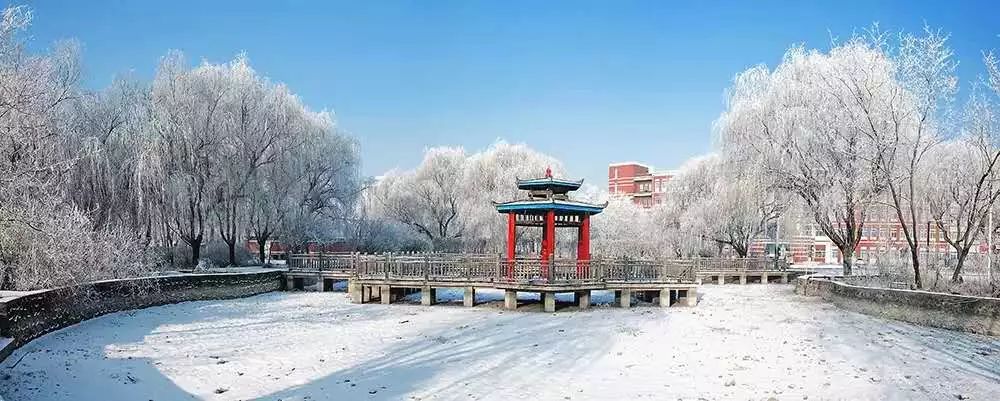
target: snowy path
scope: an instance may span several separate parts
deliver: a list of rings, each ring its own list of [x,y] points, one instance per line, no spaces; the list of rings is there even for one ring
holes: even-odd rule
[[[601,306],[586,312],[510,313],[489,305],[468,309],[457,306],[351,305],[344,293],[275,293],[238,300],[185,303],[105,316],[47,335],[17,351],[1,367],[0,394],[9,401],[116,400],[501,400],[530,397],[543,400],[628,399],[777,399],[781,400],[952,399],[995,400],[1000,391],[1000,339],[932,329],[845,312],[816,299],[795,296],[790,285],[702,286],[702,303],[696,308],[641,307],[624,310]]]

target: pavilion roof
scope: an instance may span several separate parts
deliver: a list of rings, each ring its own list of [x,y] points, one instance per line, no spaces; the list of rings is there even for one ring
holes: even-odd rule
[[[537,200],[520,200],[498,203],[494,201],[494,205],[499,213],[504,213],[526,211],[544,211],[553,210],[558,212],[577,213],[582,213],[592,215],[600,213],[607,205],[606,203],[602,205],[569,200],[549,199],[541,199]]]
[[[518,189],[525,190],[540,190],[551,189],[557,193],[565,193],[569,191],[577,190],[582,185],[583,181],[582,179],[577,181],[557,178],[549,176],[548,177],[528,179],[518,179],[517,182]]]

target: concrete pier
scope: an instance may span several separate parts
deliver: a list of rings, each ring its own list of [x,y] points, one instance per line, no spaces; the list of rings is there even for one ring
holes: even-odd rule
[[[513,310],[517,309],[517,291],[508,289],[504,291],[504,308],[506,309]]]
[[[467,307],[471,307],[475,305],[475,287],[465,287],[464,290],[463,301],[463,305]]]
[[[382,304],[389,304],[394,301],[390,290],[390,286],[384,285],[379,287],[380,295],[380,300]]]
[[[576,299],[579,309],[589,309],[591,302],[591,291],[587,290],[583,291],[576,291]]]
[[[678,290],[678,302],[684,306],[693,307],[697,305],[697,291],[694,289],[690,289],[686,290]],[[681,294],[684,297],[680,297]],[[683,294],[680,293],[683,292]]]
[[[619,303],[620,307],[625,308],[629,308],[631,305],[632,291],[628,289],[620,290],[620,295]],[[616,291],[616,296],[618,296],[619,292]]]
[[[436,303],[436,289],[432,288],[428,286],[426,286],[421,289],[421,304],[427,306],[432,305]]]
[[[542,298],[544,306],[544,312],[555,312],[556,308],[555,301],[555,293],[549,292],[542,293]]]
[[[364,286],[354,281],[350,281],[348,284],[348,290],[351,302],[357,304],[364,303],[365,301],[363,294],[363,290]]]
[[[409,280],[359,279],[348,280],[347,287],[351,303],[365,303],[374,302],[391,305],[420,291],[419,301],[421,305],[433,305],[437,303],[437,291],[442,288],[451,288],[463,292],[462,305],[469,307],[475,306],[476,292],[484,288],[494,288],[504,291],[503,309],[514,310],[518,308],[517,292],[538,293],[542,304],[540,309],[546,312],[555,312],[557,308],[556,294],[568,294],[573,302],[580,310],[590,308],[592,304],[592,290],[607,290],[614,291],[615,296],[614,305],[627,308],[634,306],[633,296],[641,302],[657,302],[656,298],[660,298],[658,303],[663,306],[672,306],[678,303],[677,290],[697,289],[695,283],[617,283],[581,285],[573,286],[538,284],[534,283],[500,284],[488,282],[478,283],[458,282],[442,280],[434,281],[419,279]]]

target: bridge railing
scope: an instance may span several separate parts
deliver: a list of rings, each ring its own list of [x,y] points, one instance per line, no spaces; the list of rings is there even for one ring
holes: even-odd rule
[[[366,279],[456,281],[497,282],[541,282],[553,284],[561,283],[646,282],[693,282],[697,272],[712,271],[743,271],[784,270],[788,266],[782,261],[776,264],[773,259],[724,259],[702,258],[680,259],[633,259],[621,258],[607,259],[597,258],[590,260],[558,259],[545,261],[535,258],[521,258],[509,261],[498,255],[429,253],[417,254],[325,254],[291,255],[289,259],[289,268],[293,271],[337,272]]]
[[[697,271],[709,271],[718,272],[722,271],[731,272],[758,271],[776,270],[783,271],[788,269],[788,264],[785,260],[781,259],[776,260],[771,258],[739,258],[735,259],[719,258],[696,258],[694,259],[686,259],[691,261],[695,264]]]
[[[288,268],[292,270],[313,271],[336,271],[348,273],[353,272],[354,266],[353,259],[355,255],[350,253],[325,253],[321,254],[295,254],[288,256],[287,263]]]

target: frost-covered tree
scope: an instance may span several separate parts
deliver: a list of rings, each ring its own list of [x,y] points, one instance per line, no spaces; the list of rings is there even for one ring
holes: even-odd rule
[[[907,244],[916,288],[923,287],[920,266],[920,236],[919,224],[923,221],[924,197],[921,182],[926,169],[924,156],[938,143],[944,113],[948,111],[957,88],[955,73],[957,63],[952,57],[952,51],[947,46],[947,36],[925,27],[924,36],[901,33],[898,50],[892,54],[884,35],[873,30],[872,43],[893,55],[892,70],[899,85],[890,81],[876,84],[890,89],[873,91],[856,84],[852,100],[861,105],[858,109],[864,119],[859,126],[861,131],[869,136],[875,147],[874,170],[885,187],[886,198]]]
[[[224,100],[232,88],[227,84],[227,66],[208,64],[189,70],[181,54],[174,52],[165,57],[154,80],[152,89],[153,129],[156,139],[152,155],[157,158],[152,172],[164,188],[162,206],[166,220],[165,225],[190,247],[192,263],[197,263],[203,243],[210,232],[212,208],[216,205],[213,190],[224,178],[222,166],[221,149],[226,140],[225,129]]]
[[[597,257],[616,258],[620,257],[637,258],[651,258],[664,256],[664,250],[659,245],[662,238],[659,232],[660,226],[656,224],[654,210],[637,205],[630,199],[626,197],[611,197],[608,202],[603,212],[592,219],[591,248],[592,253]]]
[[[358,196],[358,144],[335,129],[330,113],[309,111],[289,89],[257,74],[242,54],[229,63],[188,66],[180,52],[172,52],[163,58],[152,84],[121,77],[106,89],[90,92],[79,88],[75,43],[62,43],[46,54],[29,53],[19,34],[31,23],[32,14],[26,7],[8,7],[0,23],[0,161],[0,288],[28,288],[71,284],[77,281],[138,275],[158,262],[184,263],[173,258],[173,249],[183,242],[193,263],[197,263],[204,243],[218,238],[228,246],[228,263],[237,264],[235,251],[250,235],[266,243],[274,234],[292,242],[343,237],[343,226]]]
[[[136,174],[143,159],[143,152],[149,144],[149,115],[148,88],[138,81],[127,79],[116,79],[108,89],[92,93],[84,93],[73,102],[70,135],[71,146],[81,150],[80,158],[76,161],[69,184],[69,195],[77,206],[86,212],[95,230],[110,226],[120,227],[144,237],[144,242],[149,243],[152,226],[149,204],[144,199],[140,176]]]
[[[702,199],[691,205],[684,215],[682,226],[690,227],[689,232],[703,235],[722,246],[728,246],[741,258],[746,257],[752,241],[764,232],[768,225],[777,220],[788,205],[787,197],[770,183],[764,175],[740,170],[738,166],[717,158],[706,161],[714,164],[714,173],[705,185],[708,191]]]
[[[900,86],[893,61],[882,49],[865,40],[853,39],[824,53],[796,47],[789,50],[780,64],[773,72],[764,67],[754,67],[738,75],[729,93],[727,110],[717,122],[724,150],[744,160],[753,160],[776,186],[799,196],[813,216],[818,227],[841,250],[845,275],[851,273],[867,210],[885,189],[884,174],[879,173],[880,150],[877,136],[899,124],[897,101],[905,92]]]
[[[664,236],[677,238],[675,247],[677,256],[688,254],[719,254],[724,247],[730,247],[740,257],[746,257],[752,241],[765,231],[767,226],[778,218],[787,206],[787,197],[767,180],[766,176],[753,171],[752,166],[729,159],[724,154],[710,154],[690,159],[667,184],[663,211],[659,214],[664,225],[673,229]],[[711,253],[713,246],[717,250]]]
[[[436,249],[453,249],[461,237],[466,226],[467,218],[462,212],[466,196],[464,190],[464,169],[467,156],[462,149],[441,147],[429,149],[420,165],[413,171],[389,173],[381,179],[376,190],[384,214],[388,217],[410,227],[422,236]]]
[[[939,145],[930,151],[928,159],[932,161],[927,180],[927,198],[931,216],[944,238],[955,250],[957,257],[956,265],[952,278],[952,282],[960,282],[962,269],[971,249],[988,228],[989,216],[1000,195],[1000,148],[997,143],[1000,138],[1000,123],[997,119],[995,104],[983,93],[973,93],[964,111],[964,135]]]
[[[390,171],[371,188],[372,195],[376,200],[376,214],[411,228],[436,250],[466,250],[478,252],[500,252],[503,245],[503,227],[501,217],[492,205],[492,201],[504,201],[523,197],[516,188],[516,178],[535,178],[543,175],[546,168],[551,168],[556,175],[561,175],[561,165],[556,159],[542,154],[524,145],[499,142],[484,151],[469,155],[459,148],[442,147],[428,149],[421,164],[412,171]],[[519,238],[529,243],[535,234],[519,231]]]
[[[345,239],[348,221],[361,194],[360,178],[358,172],[360,161],[357,142],[337,130],[331,116],[327,113],[307,113],[304,127],[305,141],[293,153],[292,170],[297,178],[291,192],[293,199],[291,213],[280,233],[282,240],[300,249],[304,248],[309,242],[327,242]]]
[[[465,171],[465,194],[467,201],[469,219],[465,233],[465,248],[470,251],[479,252],[502,253],[505,245],[506,227],[504,217],[497,212],[491,203],[525,198],[524,194],[516,188],[516,180],[543,177],[547,168],[551,170],[554,176],[566,178],[562,163],[553,157],[539,152],[523,144],[511,144],[499,141],[483,151],[470,155],[467,161]],[[519,245],[533,251],[532,246],[541,242],[541,231],[536,229],[518,229],[517,237]],[[557,244],[568,245],[567,241],[557,240]],[[564,233],[569,230],[558,230]]]
[[[0,289],[23,290],[67,285],[86,280],[132,276],[145,271],[146,265],[134,236],[111,220],[103,200],[88,204],[84,200],[112,198],[103,193],[77,198],[76,190],[96,191],[90,187],[75,187],[76,177],[83,173],[78,162],[96,160],[105,156],[95,155],[101,147],[88,145],[101,140],[91,131],[82,132],[76,102],[84,96],[77,86],[78,76],[76,46],[71,43],[60,43],[49,53],[29,53],[21,34],[31,24],[32,14],[25,6],[4,8],[0,22],[0,161]],[[102,178],[96,175],[95,188],[105,191]],[[90,215],[100,215],[105,221],[95,223]],[[99,213],[88,213],[92,205],[98,205]],[[74,203],[79,198],[84,209]]]

